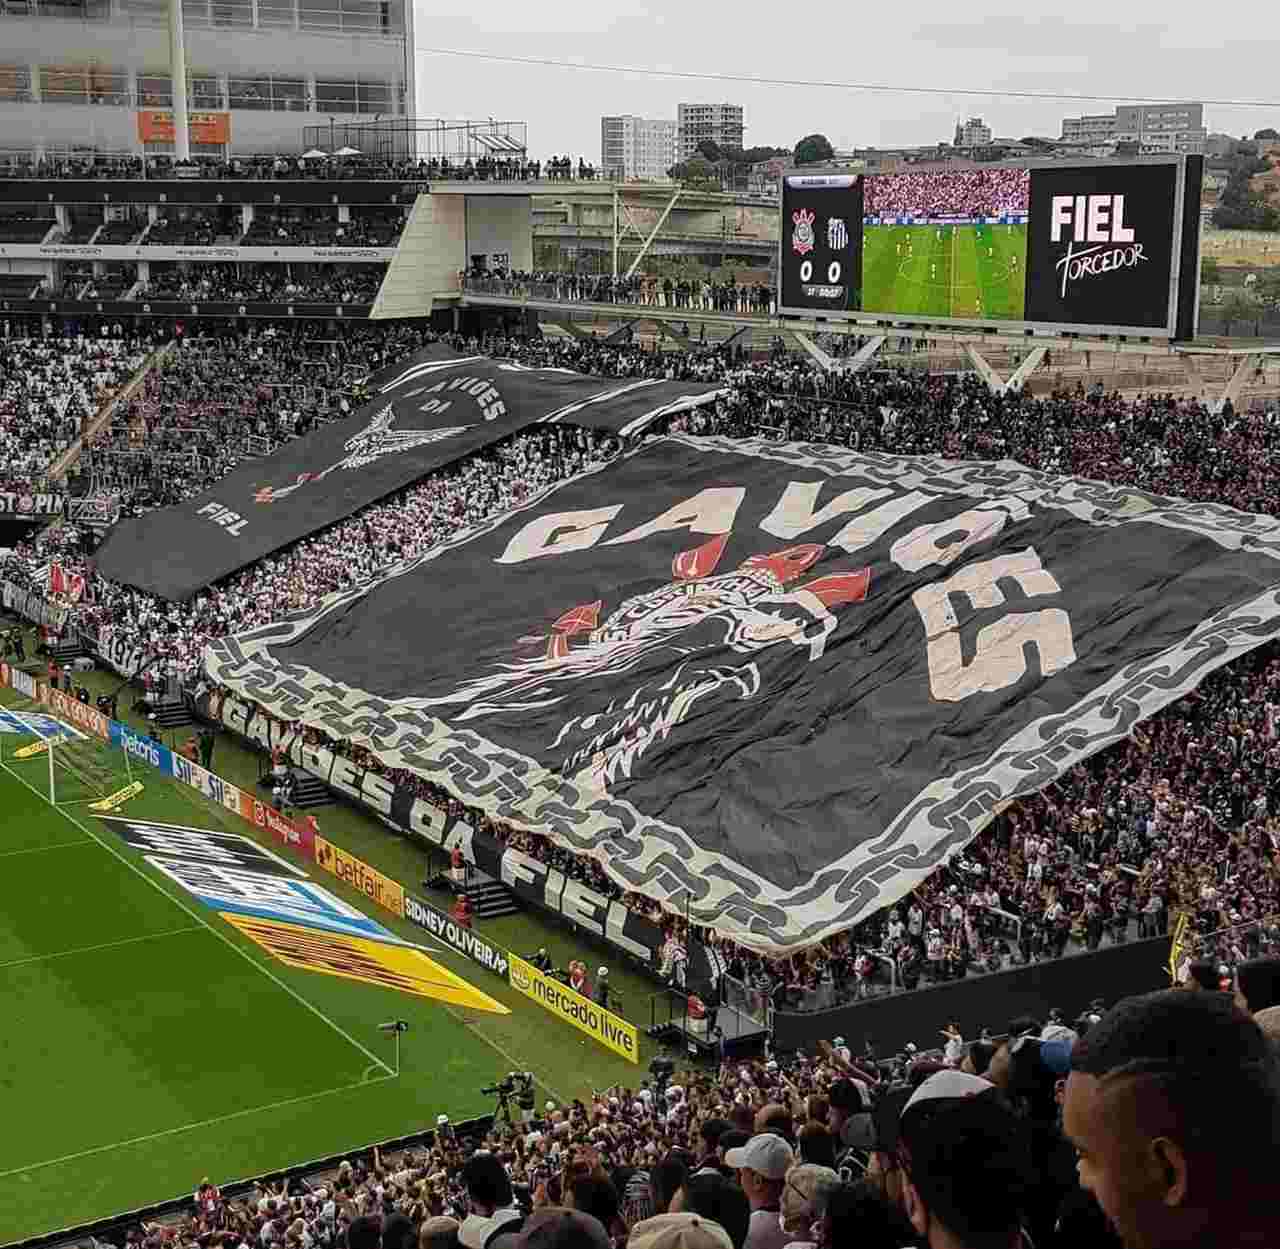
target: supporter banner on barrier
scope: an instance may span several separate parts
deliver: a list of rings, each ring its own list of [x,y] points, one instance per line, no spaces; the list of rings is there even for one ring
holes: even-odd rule
[[[378,905],[400,917],[404,915],[404,892],[400,884],[382,874],[376,869],[319,836],[314,836],[316,865],[363,894]]]
[[[97,555],[97,569],[103,576],[181,601],[206,585],[443,467],[538,421],[563,421],[632,433],[651,417],[718,392],[716,387],[670,382],[600,379],[559,369],[529,369],[476,356],[460,357],[437,344],[420,353],[382,384],[378,397],[355,415],[286,445],[270,457],[250,461],[193,500],[116,524]]]
[[[26,588],[6,580],[0,593],[5,609],[37,624],[60,631],[64,627],[69,609],[51,602],[47,599],[43,590]]]
[[[132,678],[138,675],[149,652],[148,648],[139,643],[135,635],[122,629],[114,629],[99,637],[96,647],[99,656],[119,673]]]
[[[10,668],[10,683],[14,689],[29,699],[36,700],[38,696],[37,681],[28,673],[18,668]]]
[[[553,911],[656,971],[662,964],[666,934],[658,923],[528,855],[507,846],[417,795],[410,786],[398,786],[381,773],[360,768],[352,760],[306,742],[301,734],[240,699],[215,694],[201,701],[203,713],[269,751],[280,748],[292,764],[325,781],[332,789],[369,808],[393,826],[444,849],[460,848],[466,859],[488,875],[503,882],[523,903]],[[689,942],[688,983],[703,984],[713,978],[709,958],[700,943]]]
[[[410,894],[404,894],[404,918],[417,925],[448,945],[504,980],[508,977],[508,956],[501,948],[487,941],[473,930],[460,925],[446,913]]]
[[[985,827],[999,802],[1036,790],[1189,690],[1219,666],[1280,634],[1280,521],[1027,470],[1019,465],[860,455],[837,448],[674,437],[651,443],[605,470],[571,481],[374,584],[208,648],[208,672],[283,721],[308,723],[335,739],[370,745],[384,763],[440,782],[465,802],[591,856],[620,887],[652,895],[692,920],[766,952],[802,948],[896,901]]]
[[[608,1049],[637,1064],[639,1060],[639,1047],[637,1029],[627,1021],[579,994],[554,978],[545,975],[519,957],[510,955],[509,982],[517,991],[530,998],[548,1011],[577,1028]]]
[[[61,514],[67,496],[55,493],[39,493],[33,494],[6,492],[0,492],[0,515],[35,518]]]

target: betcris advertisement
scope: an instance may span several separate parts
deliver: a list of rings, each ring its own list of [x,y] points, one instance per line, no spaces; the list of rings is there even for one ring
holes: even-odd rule
[[[174,773],[172,752],[160,742],[155,741],[119,722],[111,720],[109,724],[109,739],[112,745],[119,748],[136,761],[150,766],[171,777]]]

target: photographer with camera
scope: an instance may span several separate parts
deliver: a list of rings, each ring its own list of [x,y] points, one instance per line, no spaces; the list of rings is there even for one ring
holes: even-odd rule
[[[551,974],[554,968],[554,963],[544,947],[540,947],[536,953],[527,959],[531,965],[544,974]]]
[[[511,1101],[514,1096],[521,1121],[527,1122],[532,1119],[536,1100],[534,1089],[534,1077],[532,1073],[511,1071],[507,1073],[496,1085],[480,1088],[480,1094],[498,1097],[498,1105],[494,1114],[494,1123],[503,1118],[508,1125],[512,1125]]]
[[[591,997],[596,1004],[608,1010],[610,1003],[609,969],[605,966],[598,967],[596,982]]]

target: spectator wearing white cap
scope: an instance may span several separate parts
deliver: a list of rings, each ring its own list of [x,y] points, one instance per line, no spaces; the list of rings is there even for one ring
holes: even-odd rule
[[[627,1249],[734,1249],[733,1243],[725,1229],[718,1224],[695,1213],[680,1212],[663,1214],[644,1220],[633,1227],[627,1242]]]
[[[950,1069],[927,1077],[903,1104],[889,1099],[877,1115],[877,1147],[892,1157],[900,1180],[897,1190],[902,1209],[921,1241],[932,1249],[1018,1249],[1022,1239],[1022,1215],[1031,1198],[1035,1178],[1029,1165],[1026,1133],[1011,1107],[991,1081]]]
[[[744,1146],[728,1150],[725,1155],[726,1165],[736,1170],[752,1211],[745,1249],[782,1249],[792,1239],[780,1224],[781,1198],[787,1174],[795,1160],[794,1149],[782,1138],[770,1132],[752,1137]]]

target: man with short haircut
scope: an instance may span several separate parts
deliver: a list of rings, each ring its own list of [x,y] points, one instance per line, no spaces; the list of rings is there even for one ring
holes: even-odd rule
[[[752,1211],[746,1195],[736,1182],[726,1178],[717,1171],[702,1171],[688,1176],[671,1201],[670,1213],[691,1212],[717,1224],[725,1230],[736,1249],[743,1249],[748,1235]]]
[[[1274,1200],[1280,1167],[1280,1070],[1274,1053],[1257,1024],[1224,993],[1168,990],[1122,1001],[1079,1041],[1073,1052],[1064,1105],[1064,1128],[1079,1152],[1078,1172],[1082,1186],[1091,1191],[1130,1249],[1237,1249],[1280,1245],[1280,1209]]]
[[[460,1225],[456,1219],[446,1216],[439,1216],[426,1219],[419,1228],[418,1249],[459,1249],[458,1233]]]
[[[732,1125],[724,1119],[713,1117],[703,1121],[699,1129],[699,1133],[703,1146],[703,1152],[697,1170],[720,1174],[722,1170],[721,1164],[720,1141],[724,1135],[732,1130]]]
[[[605,1228],[597,1218],[583,1212],[563,1207],[545,1207],[533,1212],[515,1242],[512,1249],[611,1249],[611,1242]]]
[[[927,1249],[1018,1249],[1022,1239],[1022,1215],[1034,1185],[1023,1127],[1002,1094],[989,1081],[957,1071],[943,1070],[923,1081],[903,1103],[901,1097],[888,1099],[876,1115],[877,1147],[892,1163],[898,1181],[893,1187],[904,1214]]]
[[[725,1155],[725,1164],[737,1170],[740,1184],[752,1210],[744,1249],[781,1249],[793,1239],[782,1228],[779,1217],[781,1195],[787,1173],[795,1161],[794,1152],[786,1141],[774,1134],[762,1134],[752,1137],[744,1146],[728,1150]]]
[[[521,1211],[514,1205],[512,1185],[504,1167],[493,1153],[478,1151],[467,1160],[460,1177],[467,1193],[470,1211],[459,1230],[459,1242],[466,1249],[511,1249],[522,1222]]]

